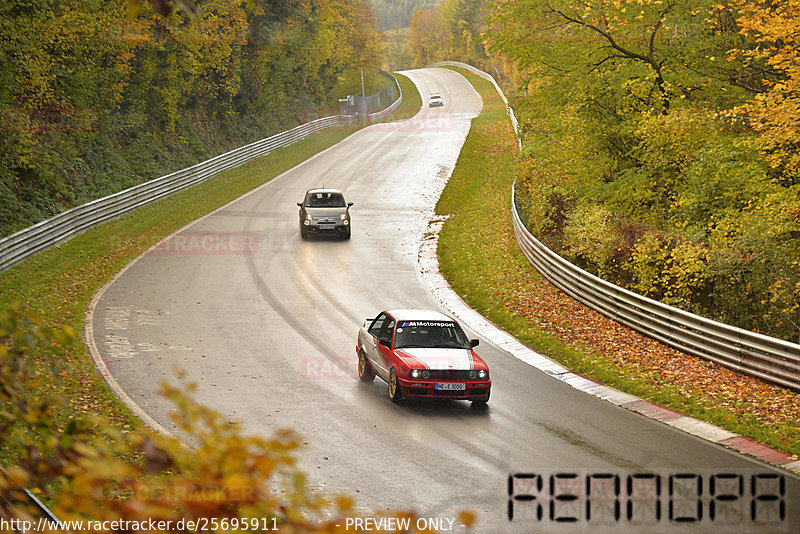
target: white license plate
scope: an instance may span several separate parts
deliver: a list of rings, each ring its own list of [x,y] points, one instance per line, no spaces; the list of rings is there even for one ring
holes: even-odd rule
[[[335,225],[333,224],[320,224],[319,227],[320,230],[333,230],[335,227]]]
[[[436,383],[436,390],[465,390],[465,383]]]

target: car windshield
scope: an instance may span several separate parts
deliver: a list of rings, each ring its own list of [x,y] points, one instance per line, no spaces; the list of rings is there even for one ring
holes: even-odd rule
[[[395,348],[450,348],[469,349],[471,345],[465,334],[455,322],[449,321],[400,321],[395,331]]]
[[[313,193],[309,193],[307,201],[307,207],[345,207],[346,205],[343,195],[339,193],[323,192],[317,192]]]

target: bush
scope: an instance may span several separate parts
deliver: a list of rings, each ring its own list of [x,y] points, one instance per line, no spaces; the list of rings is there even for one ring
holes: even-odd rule
[[[708,250],[704,247],[686,242],[676,242],[660,235],[651,233],[646,235],[636,244],[631,253],[629,268],[632,276],[631,289],[645,296],[659,300],[667,304],[691,311],[699,311],[707,292],[706,281],[708,277]]]
[[[312,494],[307,488],[305,475],[294,465],[301,439],[290,430],[279,431],[271,438],[243,434],[241,427],[227,422],[221,415],[194,402],[185,391],[164,385],[163,393],[178,408],[172,416],[191,448],[175,437],[157,434],[144,428],[125,432],[91,415],[56,426],[51,416],[53,408],[63,401],[55,395],[40,397],[37,364],[29,357],[35,347],[72,343],[75,335],[68,329],[43,327],[17,303],[0,312],[0,399],[0,438],[5,446],[13,445],[19,461],[0,472],[0,519],[31,519],[37,514],[27,503],[23,490],[27,487],[52,504],[50,508],[60,520],[123,521],[199,521],[215,518],[220,524],[216,531],[276,530],[286,532],[340,532],[346,517],[354,512],[354,500],[348,496]],[[416,518],[412,512],[381,512],[387,516]],[[464,511],[458,519],[468,525],[475,521],[472,514]],[[188,527],[171,531],[193,531]]]
[[[613,273],[613,260],[620,238],[613,214],[603,206],[595,204],[583,204],[567,216],[564,228],[564,242],[566,249],[570,255],[581,260],[592,270],[602,277],[607,277]]]

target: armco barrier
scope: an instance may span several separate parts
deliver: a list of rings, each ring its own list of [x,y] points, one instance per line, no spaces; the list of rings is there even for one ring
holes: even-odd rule
[[[179,171],[148,181],[112,195],[75,207],[0,240],[0,272],[35,254],[73,237],[91,227],[124,214],[130,211],[212,177],[221,172],[238,166],[257,157],[265,155],[278,148],[287,146],[309,135],[331,127],[347,125],[356,121],[354,116],[340,115],[318,119],[236,149]]]
[[[508,101],[499,85],[493,76],[468,64],[454,61],[441,61],[428,65],[428,67],[435,67],[448,66],[460,68],[468,71],[482,78],[491,82],[506,106],[506,111],[512,124],[514,131],[518,138],[518,144],[521,149],[521,140],[519,137],[519,127],[517,119],[512,108],[508,106]]]
[[[203,181],[221,172],[238,166],[257,157],[265,155],[278,148],[287,146],[309,135],[331,127],[347,125],[356,122],[357,117],[349,115],[339,115],[318,119],[226,153],[179,171],[138,185],[120,192],[68,210],[0,240],[0,273],[27,258],[60,243],[98,224],[117,217],[146,204]],[[402,93],[395,77],[389,73],[381,72],[391,79],[398,92],[398,98],[385,109],[368,115],[368,121],[373,122],[384,118],[402,104]]]
[[[781,340],[707,319],[642,296],[610,283],[581,269],[562,258],[541,243],[527,228],[522,221],[514,192],[512,187],[512,218],[517,241],[523,253],[543,277],[567,294],[591,308],[622,324],[684,352],[712,361],[729,368],[793,390],[800,391],[800,345]],[[457,62],[440,62],[430,66],[453,66],[466,69],[492,82],[507,106],[507,99],[492,76],[469,65]],[[507,107],[516,133],[518,127],[512,110]]]
[[[45,521],[47,526],[51,526],[61,524],[58,519],[29,489],[13,490],[4,487],[5,491],[0,492],[0,510],[12,510],[20,506],[26,507],[26,511],[32,516],[23,519],[34,524],[43,525]],[[12,519],[16,519],[22,522],[22,518],[12,515],[11,517],[5,516],[1,516],[4,520]],[[7,471],[0,465],[0,474],[7,477]],[[22,531],[22,528],[8,530]],[[68,534],[70,533],[62,529],[63,534]]]
[[[800,345],[795,344],[707,319],[642,296],[598,278],[563,259],[541,243],[523,224],[512,190],[512,216],[517,241],[524,255],[545,278],[567,294],[591,308],[622,324],[684,352],[712,361],[724,366],[800,392]]]
[[[392,86],[396,89],[399,96],[394,102],[385,109],[368,115],[368,122],[370,123],[379,121],[383,119],[398,108],[402,103],[403,98],[402,91],[396,78],[392,75],[381,70],[381,74],[390,78],[393,82]]]

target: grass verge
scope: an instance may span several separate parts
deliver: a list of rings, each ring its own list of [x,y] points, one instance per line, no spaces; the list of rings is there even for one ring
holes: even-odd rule
[[[438,251],[441,271],[456,292],[473,308],[534,349],[587,377],[666,407],[714,424],[789,453],[800,454],[800,425],[795,407],[800,406],[800,395],[719,368],[701,360],[681,354],[618,325],[593,312],[590,323],[582,318],[587,310],[543,280],[519,250],[511,223],[511,187],[515,176],[516,140],[506,115],[504,105],[490,83],[474,75],[460,71],[469,80],[483,98],[484,106],[480,116],[475,118],[453,173],[437,205],[437,214],[450,215],[441,232]],[[700,380],[694,370],[706,369],[712,378]],[[642,363],[644,353],[651,359]]]
[[[398,73],[393,73],[397,79],[403,96],[403,101],[400,107],[390,116],[390,120],[395,120],[404,119],[412,117],[418,113],[422,106],[422,98],[413,82],[407,77]]]
[[[212,178],[195,186],[141,208],[118,219],[93,228],[58,246],[43,252],[0,274],[0,311],[13,301],[21,301],[27,310],[39,316],[43,325],[69,327],[79,336],[82,331],[85,312],[94,294],[123,267],[162,238],[194,220],[235,199],[321,151],[341,141],[360,128],[348,127],[325,130]],[[65,347],[48,347],[47,358],[42,351],[31,355],[38,374],[42,376],[41,385],[31,394],[38,396],[54,393],[66,400],[65,408],[56,416],[58,421],[66,421],[80,416],[99,415],[123,429],[139,426],[139,421],[111,392],[97,371],[85,345],[78,343]],[[418,111],[421,100],[414,85],[405,76],[397,75],[403,90],[404,102],[393,116],[410,116]],[[8,443],[0,443],[0,465],[12,465],[17,453]]]

